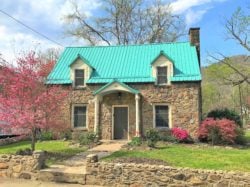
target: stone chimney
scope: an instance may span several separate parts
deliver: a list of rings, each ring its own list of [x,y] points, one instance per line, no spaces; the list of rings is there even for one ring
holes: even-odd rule
[[[196,46],[197,53],[198,57],[199,64],[200,66],[200,28],[190,28],[189,31],[189,36],[190,44],[194,46]]]

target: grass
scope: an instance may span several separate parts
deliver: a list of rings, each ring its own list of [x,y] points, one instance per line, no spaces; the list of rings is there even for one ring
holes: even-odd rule
[[[69,147],[69,141],[66,141],[55,140],[51,141],[47,141],[37,142],[36,145],[36,150],[43,150],[49,152],[49,157],[46,162],[47,165],[49,165],[60,162],[63,160],[73,156],[78,153],[82,152],[86,150],[86,148],[73,148]],[[20,141],[22,142],[12,143],[14,144],[5,145],[0,147],[0,154],[13,154],[18,150],[32,147],[30,141]]]
[[[172,166],[182,167],[197,168],[205,169],[226,170],[231,170],[246,171],[250,172],[250,148],[246,149],[228,149],[221,147],[196,147],[192,145],[170,144],[172,145],[162,146],[158,147],[157,149],[144,151],[118,151],[107,157],[104,160],[110,161],[116,158],[125,157],[135,157],[155,159],[159,159],[164,161],[168,163]]]

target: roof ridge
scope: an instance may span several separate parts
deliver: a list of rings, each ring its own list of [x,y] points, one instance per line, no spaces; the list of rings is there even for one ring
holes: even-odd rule
[[[64,48],[99,48],[114,47],[125,47],[140,46],[156,45],[162,45],[167,44],[172,45],[176,44],[191,43],[188,41],[183,41],[181,42],[171,42],[157,43],[153,43],[141,44],[137,44],[121,45],[108,45],[104,46],[106,45],[94,46],[70,46]]]

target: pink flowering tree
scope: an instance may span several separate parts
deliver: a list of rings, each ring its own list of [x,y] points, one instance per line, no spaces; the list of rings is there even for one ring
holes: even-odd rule
[[[16,65],[10,65],[8,64],[3,67],[0,76],[0,83],[1,87],[0,96],[0,121],[4,121],[9,125],[5,125],[1,128],[15,128],[25,130],[31,137],[31,149],[35,151],[35,146],[37,131],[44,128],[59,129],[63,129],[65,126],[64,121],[60,119],[61,108],[68,92],[60,86],[50,85],[45,85],[45,77],[52,68],[51,64],[47,65],[42,63],[39,59],[35,57],[35,53],[32,52],[25,57],[17,59]]]

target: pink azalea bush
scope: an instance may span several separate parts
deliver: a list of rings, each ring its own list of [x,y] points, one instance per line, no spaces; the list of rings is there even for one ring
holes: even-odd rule
[[[230,144],[234,144],[237,137],[237,126],[234,121],[233,121],[226,119],[222,119],[206,118],[202,123],[198,131],[198,138],[203,141],[208,141],[212,143],[213,144],[225,143]]]
[[[181,142],[186,141],[189,137],[189,135],[187,131],[186,130],[179,127],[175,127],[171,129],[171,135],[179,141]]]

